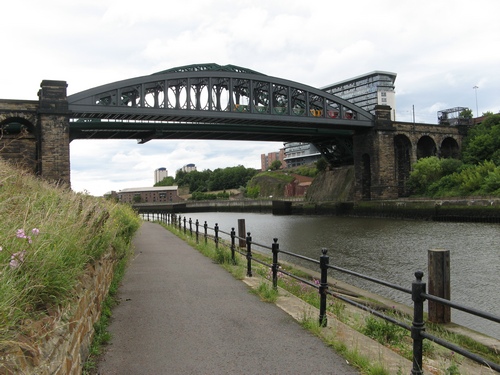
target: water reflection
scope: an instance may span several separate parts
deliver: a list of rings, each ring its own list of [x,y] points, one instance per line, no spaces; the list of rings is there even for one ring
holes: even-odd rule
[[[500,311],[498,287],[500,281],[499,270],[500,226],[496,224],[466,223],[449,223],[380,219],[313,216],[275,216],[268,214],[230,213],[198,213],[186,215],[203,223],[205,219],[212,228],[217,222],[221,229],[229,232],[233,226],[237,229],[237,220],[244,218],[246,222],[246,230],[251,232],[253,241],[271,246],[274,237],[278,237],[280,249],[301,254],[318,260],[322,248],[327,248],[331,264],[346,268],[411,289],[415,270],[422,270],[427,273],[427,251],[432,248],[442,248],[450,250],[451,264],[451,297],[453,301],[496,314]],[[408,295],[362,280],[333,272],[334,277],[403,303],[412,304]],[[452,320],[500,339],[500,324],[477,319],[459,311],[452,310]]]

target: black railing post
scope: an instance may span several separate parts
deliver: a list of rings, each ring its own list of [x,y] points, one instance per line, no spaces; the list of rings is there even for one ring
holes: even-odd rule
[[[413,367],[411,373],[413,375],[423,375],[423,338],[420,333],[425,330],[424,313],[424,304],[425,298],[421,295],[426,292],[426,283],[422,282],[423,274],[422,270],[415,273],[416,280],[412,284],[412,299],[414,302],[414,315],[411,330],[411,336],[413,340]]]
[[[208,232],[208,225],[206,220],[204,223],[204,236],[205,244],[207,244],[207,239],[208,235],[207,230]]]
[[[178,217],[178,225],[179,231],[181,230],[182,226],[182,219],[180,214]]]
[[[322,254],[320,257],[320,262],[321,276],[319,289],[320,299],[320,307],[319,324],[322,328],[327,326],[327,316],[326,312],[327,304],[328,278],[327,280],[328,274],[329,257],[327,254],[327,249],[322,247]]]
[[[192,226],[192,220],[193,219],[189,218],[189,225],[190,237],[192,238],[193,233]]]
[[[197,218],[195,223],[196,231],[196,242],[198,245],[199,241],[199,222]]]
[[[216,249],[218,249],[219,238],[218,237],[219,230],[218,223],[216,223],[214,229],[214,234],[215,232],[214,239]]]
[[[252,269],[251,262],[252,258],[251,249],[251,243],[252,239],[251,234],[250,232],[247,232],[246,243],[247,250],[246,254],[247,262],[247,275],[248,277],[252,277]]]
[[[186,222],[187,220],[185,216],[183,219],[183,231],[185,235],[186,233]]]
[[[231,237],[231,256],[233,264],[235,263],[235,228],[233,227],[232,226],[230,235]]]
[[[278,257],[279,249],[278,238],[274,238],[273,240],[272,249],[273,258],[272,263],[272,268],[271,266],[272,272],[272,281],[273,287],[276,291],[278,286],[277,284],[278,278]]]

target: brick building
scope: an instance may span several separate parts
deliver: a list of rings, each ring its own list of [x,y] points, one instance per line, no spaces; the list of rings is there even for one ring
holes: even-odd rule
[[[161,186],[159,187],[131,188],[121,190],[117,193],[119,201],[123,203],[169,203],[183,201],[183,199],[178,196],[178,186]]]

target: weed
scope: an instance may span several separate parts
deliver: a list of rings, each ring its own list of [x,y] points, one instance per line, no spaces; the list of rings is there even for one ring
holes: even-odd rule
[[[402,339],[406,336],[408,336],[408,332],[402,328],[396,325],[381,319],[369,315],[366,319],[366,324],[363,330],[364,334],[376,340],[382,344],[396,344],[400,343]]]
[[[278,291],[273,288],[268,282],[262,281],[256,289],[252,289],[252,293],[253,292],[260,296],[260,298],[264,301],[273,303],[277,301],[278,295]]]

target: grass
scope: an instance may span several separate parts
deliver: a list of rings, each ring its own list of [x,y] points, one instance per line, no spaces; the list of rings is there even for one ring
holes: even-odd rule
[[[126,255],[127,246],[135,231],[140,226],[140,219],[129,207],[110,201],[71,191],[65,188],[55,186],[35,177],[0,160],[0,214],[3,219],[0,224],[0,352],[4,351],[13,343],[25,340],[21,335],[30,333],[26,326],[27,322],[39,320],[71,305],[74,290],[88,265],[98,260],[112,248],[116,257],[121,258]]]
[[[354,314],[352,308],[344,302],[329,295],[328,311],[336,316],[338,320],[342,322],[391,349],[410,361],[412,360],[412,342],[409,331],[359,309]],[[183,233],[176,228],[164,226],[206,255],[221,262],[222,266],[234,274],[238,274],[243,278],[246,272],[246,267],[238,262],[241,257],[236,257],[236,264],[230,261],[229,250],[223,248],[225,244],[222,240],[217,250],[212,242],[197,244],[190,236]],[[491,349],[465,336],[453,333],[436,324],[426,324],[426,331],[445,340],[465,348],[493,362],[499,362],[498,354]],[[442,362],[442,374],[451,375],[460,374],[460,365],[467,360],[463,357],[427,340],[423,340],[423,356]],[[356,350],[350,352],[344,344],[333,337],[327,338],[322,337],[325,341],[354,366],[362,370],[362,374],[379,374],[384,375],[388,373],[382,363],[371,363]],[[315,307],[319,308],[319,295],[317,289],[278,272],[278,286],[300,298]],[[274,301],[278,296],[270,293],[273,289],[268,281],[260,284],[256,293],[265,301]],[[316,319],[303,318],[302,325],[318,336],[321,329]],[[271,276],[268,268],[254,262],[252,264],[254,274],[270,280]],[[395,310],[384,313],[410,325],[413,318]],[[282,265],[287,271],[303,279],[316,283],[308,274],[292,267]],[[269,264],[271,260],[265,255],[254,252],[251,256]],[[225,251],[227,255],[221,256],[216,253]]]

